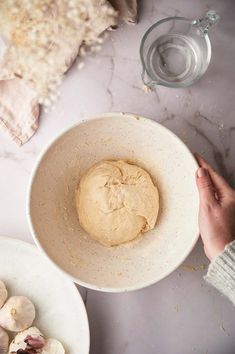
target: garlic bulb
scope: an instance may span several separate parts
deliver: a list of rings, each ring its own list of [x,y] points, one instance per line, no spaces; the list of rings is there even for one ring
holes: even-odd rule
[[[0,280],[0,308],[2,307],[5,302],[7,298],[8,294],[5,284]]]
[[[51,339],[46,340],[46,343],[42,350],[42,353],[40,354],[65,354],[65,350],[63,346],[58,340],[50,338]]]
[[[0,311],[0,326],[10,331],[17,332],[22,331],[26,329],[31,326],[35,318],[35,308],[32,302],[27,298],[23,296],[11,296],[7,301]]]
[[[34,327],[31,327],[17,334],[13,341],[11,343],[9,349],[9,353],[17,353],[17,351],[21,349],[22,350],[33,349],[38,350],[43,348],[45,344],[45,340],[42,334],[38,328]]]
[[[0,354],[4,354],[8,353],[9,339],[9,337],[7,333],[1,328],[0,329]]]

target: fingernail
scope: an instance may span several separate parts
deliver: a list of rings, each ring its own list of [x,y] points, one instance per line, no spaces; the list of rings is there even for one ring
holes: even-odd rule
[[[208,174],[207,170],[203,168],[199,168],[197,172],[198,179],[199,178],[206,177]]]

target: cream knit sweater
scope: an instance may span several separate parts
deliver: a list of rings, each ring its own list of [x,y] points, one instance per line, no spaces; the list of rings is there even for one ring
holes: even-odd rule
[[[207,274],[205,278],[207,282],[211,284],[229,298],[235,306],[235,240],[225,247],[224,251],[212,261],[209,267]]]

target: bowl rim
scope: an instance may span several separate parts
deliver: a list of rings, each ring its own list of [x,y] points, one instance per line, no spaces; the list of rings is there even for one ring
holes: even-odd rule
[[[31,235],[36,245],[41,252],[54,267],[73,282],[86,288],[102,292],[117,293],[129,292],[142,289],[152,285],[165,278],[175,271],[185,260],[189,255],[191,253],[197,242],[199,237],[199,232],[197,234],[188,251],[184,253],[180,261],[176,264],[174,268],[160,276],[154,278],[150,281],[142,282],[135,285],[123,287],[100,287],[91,283],[83,281],[72,275],[67,271],[65,270],[53,260],[52,260],[47,252],[41,244],[34,228],[31,216],[31,206],[32,188],[39,167],[44,157],[53,145],[63,136],[80,125],[105,118],[121,119],[120,118],[140,120],[145,123],[153,126],[157,126],[176,140],[191,158],[196,168],[199,166],[196,159],[186,144],[173,132],[161,124],[149,118],[144,117],[138,114],[123,112],[108,112],[99,114],[88,116],[80,121],[69,126],[61,131],[56,137],[52,138],[46,146],[42,149],[37,158],[31,173],[27,189],[26,210],[26,215]]]

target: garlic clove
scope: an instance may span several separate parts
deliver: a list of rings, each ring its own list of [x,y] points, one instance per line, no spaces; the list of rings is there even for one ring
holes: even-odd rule
[[[26,350],[27,346],[33,348],[33,343],[35,345],[36,343],[37,348],[34,347],[35,349],[41,349],[45,344],[45,340],[42,334],[38,328],[34,327],[30,327],[30,328],[18,333],[11,343],[9,349],[9,353],[17,353],[18,350]],[[41,344],[39,348],[39,343]]]
[[[0,326],[7,330],[15,332],[23,331],[24,330],[31,326],[35,318],[35,308],[32,302],[27,298],[23,296],[11,296],[7,301],[0,311]]]
[[[46,343],[42,350],[42,353],[40,354],[65,354],[65,350],[63,346],[59,341],[55,339],[50,338],[46,340]]]
[[[28,335],[25,340],[25,342],[27,345],[27,347],[25,348],[29,349],[40,350],[45,346],[46,342],[43,336],[33,335]]]
[[[8,293],[5,285],[0,279],[0,309],[3,306],[8,296]]]
[[[9,337],[7,333],[1,328],[0,329],[0,354],[6,354],[8,353],[9,341]]]

